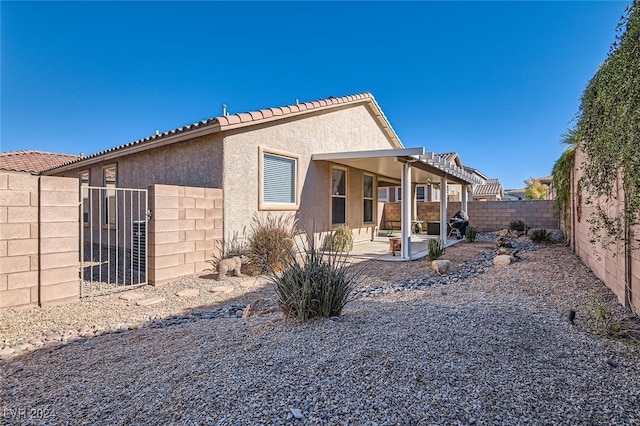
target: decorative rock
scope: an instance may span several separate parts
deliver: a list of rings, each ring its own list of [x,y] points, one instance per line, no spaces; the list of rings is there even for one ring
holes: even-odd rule
[[[62,336],[61,335],[56,333],[53,333],[46,336],[45,339],[46,342],[57,342],[62,340]]]
[[[146,299],[143,299],[136,301],[136,305],[139,306],[148,306],[154,304],[160,303],[166,300],[162,297],[158,296],[154,296]]]
[[[180,297],[190,298],[194,298],[199,296],[199,290],[195,288],[191,288],[189,289],[184,289],[177,292],[176,293],[177,296]]]
[[[506,266],[511,264],[515,259],[515,258],[509,255],[497,255],[493,260],[493,264],[497,266]]]
[[[549,243],[556,244],[561,243],[565,241],[565,237],[563,232],[561,230],[557,229],[550,229],[552,230],[547,230],[550,232]]]
[[[247,305],[243,310],[242,318],[245,318],[256,315],[261,315],[273,312],[278,309],[272,306],[270,307],[265,299],[258,299],[253,302]]]
[[[126,300],[126,301],[137,300],[144,298],[144,294],[140,293],[132,292],[127,292],[120,295],[119,299]]]
[[[504,237],[508,238],[515,239],[519,238],[524,233],[514,230],[502,229],[504,230],[497,231],[496,235],[499,237]]]
[[[502,236],[498,236],[500,237],[496,238],[496,246],[499,247],[513,247],[513,245],[509,238]]]
[[[210,291],[212,293],[228,293],[234,291],[234,288],[231,286],[216,286],[218,287],[211,288]]]
[[[300,409],[294,408],[290,408],[291,414],[297,419],[303,419],[304,417]]]
[[[11,355],[15,353],[15,349],[14,349],[10,347],[2,347],[4,348],[0,349],[0,357],[3,357]]]
[[[432,268],[436,273],[441,274],[454,271],[453,270],[453,265],[451,261],[442,259],[440,260],[433,260],[432,263]]]

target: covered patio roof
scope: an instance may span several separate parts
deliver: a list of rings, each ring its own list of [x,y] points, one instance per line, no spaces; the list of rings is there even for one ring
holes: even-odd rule
[[[438,182],[442,177],[456,184],[482,184],[480,180],[460,167],[446,161],[439,156],[431,152],[425,152],[424,148],[414,148],[392,149],[379,150],[319,153],[311,155],[313,161],[328,161],[342,165],[367,171],[382,177],[398,182],[402,179],[403,171],[401,164],[410,164],[412,168],[411,179],[412,183]]]
[[[431,152],[425,152],[424,148],[404,148],[400,149],[393,149],[341,152],[319,153],[311,155],[312,161],[326,161],[345,166],[366,171],[378,176],[378,181],[386,181],[396,185],[400,184],[402,193],[401,202],[401,259],[406,260],[417,258],[412,255],[411,242],[412,238],[411,225],[411,206],[415,201],[415,196],[411,192],[412,184],[418,184],[441,183],[443,194],[447,194],[447,186],[449,182],[464,186],[482,183],[479,179],[456,165]],[[447,216],[447,198],[445,195],[440,203],[440,239],[445,246],[447,243]],[[462,206],[466,211],[467,195],[467,190],[462,190]]]

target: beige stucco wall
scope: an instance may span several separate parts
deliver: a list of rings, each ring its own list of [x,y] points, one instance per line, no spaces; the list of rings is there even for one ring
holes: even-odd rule
[[[224,141],[224,162],[227,166],[223,177],[225,237],[235,232],[241,233],[248,226],[254,212],[258,210],[259,198],[259,156],[260,148],[298,156],[300,172],[298,186],[300,205],[299,210],[270,211],[274,214],[296,213],[300,224],[309,230],[323,231],[330,228],[330,201],[331,165],[326,162],[311,162],[311,155],[315,153],[383,149],[393,148],[365,105],[348,108],[334,109],[323,112],[315,111],[295,119],[280,121],[276,124],[262,124],[248,131],[229,132]],[[373,225],[362,225],[362,170],[347,170],[347,200],[349,215],[348,219],[357,240],[371,238]]]
[[[102,169],[108,165],[117,164],[117,186],[121,188],[128,188],[147,189],[149,185],[158,184],[214,188],[222,186],[222,136],[216,133],[177,143],[119,157],[113,160],[105,160],[87,167],[79,167],[56,175],[72,177],[77,177],[82,170],[90,170],[90,182],[92,186],[104,186]]]

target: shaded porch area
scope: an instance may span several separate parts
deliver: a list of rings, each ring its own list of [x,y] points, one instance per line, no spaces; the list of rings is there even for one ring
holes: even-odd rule
[[[401,252],[395,251],[395,257],[390,249],[389,238],[402,238],[400,233],[389,236],[376,236],[373,240],[354,243],[350,255],[358,259],[375,260],[395,262],[418,260],[427,257],[429,253],[428,244],[431,239],[439,240],[439,235],[413,234],[410,240],[411,248],[411,258],[403,258]],[[466,238],[459,239],[447,239],[445,246],[446,248],[462,242],[466,242]]]

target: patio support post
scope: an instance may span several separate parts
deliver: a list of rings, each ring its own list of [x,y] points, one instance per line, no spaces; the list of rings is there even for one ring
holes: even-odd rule
[[[411,192],[411,165],[408,163],[403,163],[401,186],[402,195],[401,200],[401,253],[403,259],[410,259],[411,255],[411,205],[412,201]]]
[[[411,192],[412,198],[412,210],[411,214],[412,216],[412,220],[418,221],[417,197],[417,186],[416,184],[412,184]]]
[[[468,203],[467,205],[468,199],[468,193],[467,188],[468,190],[468,185],[462,185],[461,198],[461,210],[462,210],[468,213]]]
[[[446,247],[447,239],[448,210],[447,181],[446,176],[441,178],[440,193],[440,239]]]

